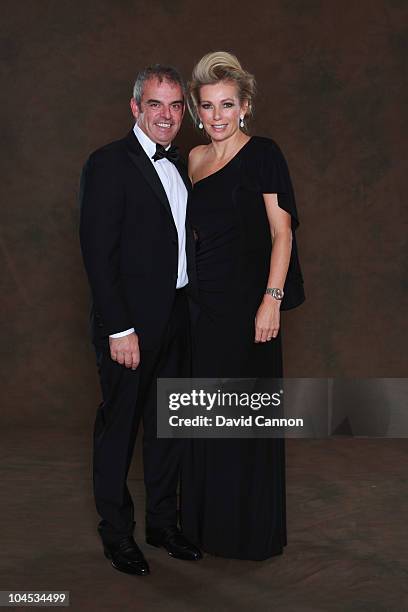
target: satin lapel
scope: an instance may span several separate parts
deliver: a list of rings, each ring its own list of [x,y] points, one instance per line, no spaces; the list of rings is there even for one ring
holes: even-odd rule
[[[170,206],[166,193],[158,175],[147,155],[146,155],[132,130],[128,135],[126,139],[127,151],[132,161],[138,168],[155,193],[158,198],[162,203],[173,221],[174,222]]]
[[[188,175],[187,167],[184,161],[179,160],[175,165],[186,187],[188,194],[190,194],[192,187],[190,179]]]

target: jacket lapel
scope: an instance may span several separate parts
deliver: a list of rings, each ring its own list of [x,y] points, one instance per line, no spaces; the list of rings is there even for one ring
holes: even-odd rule
[[[127,152],[132,161],[138,168],[165,208],[174,224],[173,217],[168,199],[166,193],[158,175],[148,157],[134,134],[133,130],[131,130],[125,140],[126,142]]]
[[[184,183],[187,190],[189,196],[192,189],[192,187],[190,179],[188,175],[187,167],[185,163],[180,159],[175,165]]]

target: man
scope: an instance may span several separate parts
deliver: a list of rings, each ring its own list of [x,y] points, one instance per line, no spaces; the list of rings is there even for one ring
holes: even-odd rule
[[[179,161],[177,149],[170,145],[180,129],[185,109],[184,89],[181,77],[174,68],[156,65],[138,73],[130,105],[137,124],[124,139],[101,148],[90,156],[83,170],[80,193],[81,207],[80,237],[83,257],[93,296],[91,321],[103,399],[97,414],[94,433],[94,491],[97,510],[102,519],[98,527],[105,553],[117,570],[142,576],[149,573],[148,564],[133,538],[134,507],[126,482],[140,419],[144,426],[143,452],[146,495],[146,541],[151,545],[164,547],[172,557],[195,560],[201,558],[201,552],[187,541],[177,527],[177,487],[183,447],[183,440],[156,439],[156,377],[190,377],[190,339],[186,286],[194,282],[193,255],[193,237],[185,222],[187,197],[190,184],[184,165]]]

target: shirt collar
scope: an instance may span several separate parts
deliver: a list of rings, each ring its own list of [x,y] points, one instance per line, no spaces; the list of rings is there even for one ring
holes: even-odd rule
[[[136,123],[133,129],[134,133],[142,147],[145,152],[149,158],[152,158],[156,152],[156,143],[150,139],[140,127]],[[166,149],[170,148],[170,145],[164,148]]]

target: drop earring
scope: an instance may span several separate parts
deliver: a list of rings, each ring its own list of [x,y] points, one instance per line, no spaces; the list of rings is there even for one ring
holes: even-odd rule
[[[198,127],[201,131],[203,128],[203,123],[200,121],[198,125]]]
[[[242,129],[244,126],[244,121],[242,116],[240,119],[240,124],[239,124]]]

